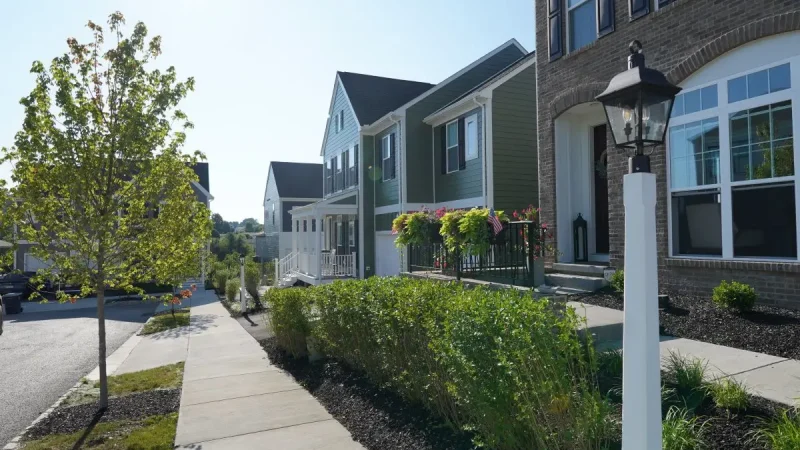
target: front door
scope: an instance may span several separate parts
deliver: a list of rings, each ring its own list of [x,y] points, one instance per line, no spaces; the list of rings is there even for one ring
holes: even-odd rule
[[[606,125],[601,125],[593,128],[594,199],[595,235],[595,254],[608,254],[609,250],[609,224],[608,201],[607,160],[606,149],[607,151],[607,129]]]

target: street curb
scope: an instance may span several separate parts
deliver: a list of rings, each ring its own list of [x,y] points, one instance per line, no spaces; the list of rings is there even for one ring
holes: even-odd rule
[[[85,377],[88,379],[91,374],[99,370],[99,365],[78,381],[74,386],[69,389],[52,405],[40,415],[18,435],[2,448],[2,450],[15,450],[19,448],[21,439],[30,429],[50,415],[57,408],[63,403],[65,399],[83,384],[82,381]],[[126,344],[135,339],[142,340],[139,334],[144,327],[144,323],[133,335],[115,350],[112,354],[107,356],[106,361],[108,365],[108,360],[121,350],[125,351],[127,349]],[[131,353],[132,349],[128,351],[128,355]],[[151,317],[148,321],[152,319]]]

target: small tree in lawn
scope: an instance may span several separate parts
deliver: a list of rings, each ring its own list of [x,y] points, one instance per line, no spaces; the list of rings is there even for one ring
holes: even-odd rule
[[[198,258],[211,234],[210,212],[197,200],[190,184],[196,177],[190,168],[203,154],[186,155],[181,152],[186,138],[184,130],[193,126],[176,106],[195,86],[192,78],[179,82],[173,66],[164,71],[148,69],[148,64],[161,53],[159,36],[147,41],[147,28],[139,22],[128,37],[123,36],[124,17],[114,12],[107,21],[114,42],[105,50],[103,28],[89,21],[92,39],[84,44],[73,38],[67,39],[68,53],[54,59],[49,67],[36,61],[30,70],[36,77],[35,89],[20,101],[25,110],[24,122],[12,148],[4,148],[2,162],[13,163],[12,184],[7,193],[13,200],[3,214],[18,227],[17,238],[37,242],[31,251],[42,260],[50,261],[62,280],[83,286],[81,295],[97,294],[100,384],[100,408],[108,406],[104,310],[104,296],[106,289],[122,289],[136,293],[135,283],[150,282],[174,284],[177,271],[185,274],[188,267],[199,267]],[[171,130],[176,121],[182,130]],[[59,301],[70,299],[60,292]]]

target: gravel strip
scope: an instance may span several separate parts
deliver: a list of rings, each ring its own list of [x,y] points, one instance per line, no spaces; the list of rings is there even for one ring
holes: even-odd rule
[[[155,415],[161,415],[178,411],[180,403],[181,389],[164,389],[143,392],[120,397],[113,397],[109,399],[109,406],[99,421],[103,422],[137,419]],[[95,418],[98,411],[97,403],[87,403],[73,406],[58,407],[54,412],[31,428],[25,435],[25,440],[37,439],[50,434],[72,433],[87,428]]]
[[[661,334],[690,339],[786,358],[800,359],[800,311],[756,304],[753,311],[740,314],[715,306],[709,297],[677,294],[670,296],[671,307],[660,312]],[[571,300],[615,309],[623,310],[623,297],[606,289],[592,294],[571,298]]]
[[[375,387],[362,375],[333,360],[325,360],[312,364],[304,360],[296,360],[289,357],[275,345],[274,337],[260,341],[273,364],[287,371],[317,399],[351,434],[354,439],[369,450],[463,450],[475,448],[470,434],[455,431],[422,407],[410,404],[393,392]]]

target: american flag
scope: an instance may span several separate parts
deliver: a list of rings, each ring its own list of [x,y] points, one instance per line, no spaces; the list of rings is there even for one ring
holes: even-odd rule
[[[495,213],[494,209],[492,208],[489,213],[488,221],[491,226],[494,233],[496,236],[503,229],[503,225]]]

